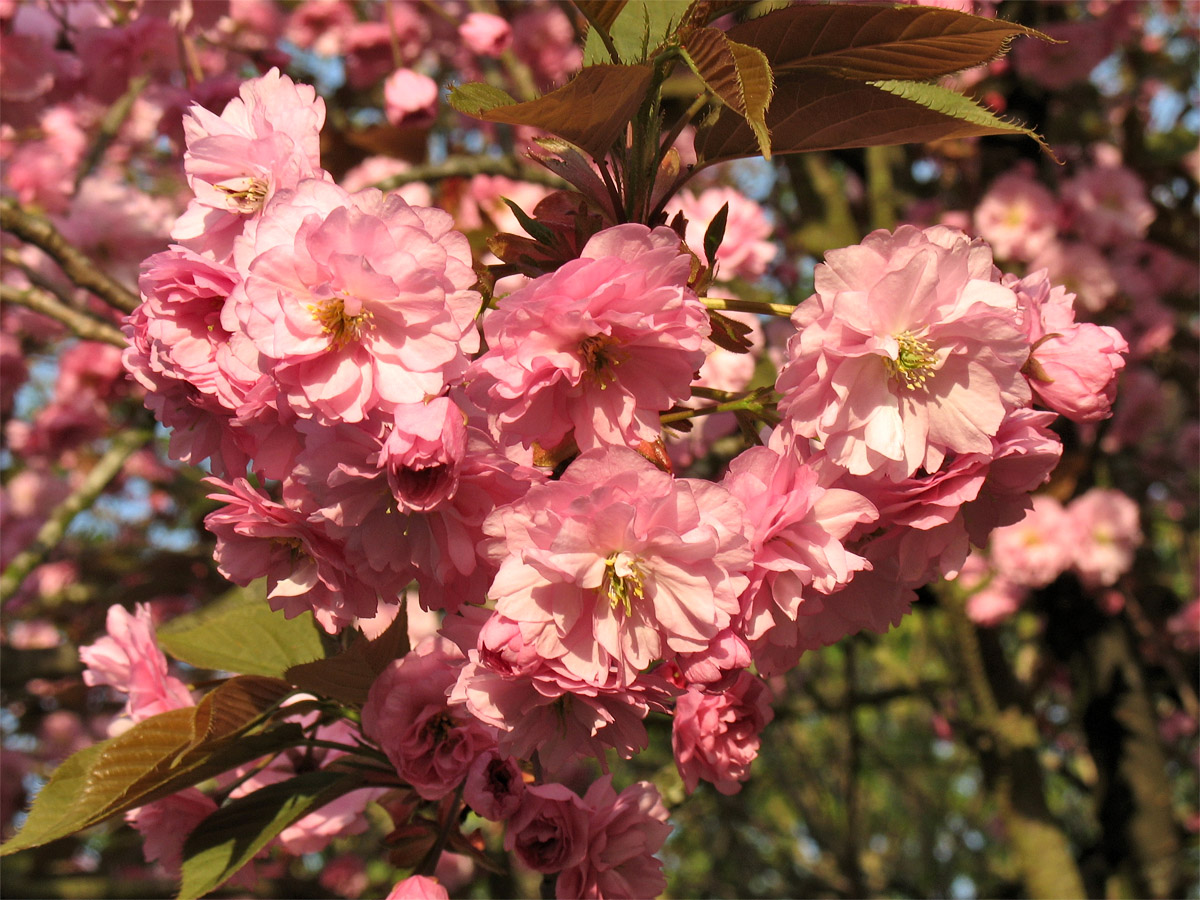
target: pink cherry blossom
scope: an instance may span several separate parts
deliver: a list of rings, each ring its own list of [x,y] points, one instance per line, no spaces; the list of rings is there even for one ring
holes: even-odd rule
[[[192,831],[208,816],[217,810],[217,802],[194,787],[190,787],[126,813],[126,821],[138,831],[143,841],[142,851],[147,862],[156,862],[171,877],[178,879],[182,863],[184,843]]]
[[[395,424],[380,450],[379,463],[386,471],[388,483],[396,500],[405,511],[424,512],[442,504],[454,496],[458,486],[461,465],[466,454],[467,432],[463,413],[447,397],[438,397],[426,404],[399,404],[395,411]]]
[[[1090,313],[1096,313],[1106,308],[1118,292],[1118,286],[1105,255],[1088,243],[1073,241],[1053,242],[1029,262],[1028,270],[1035,273],[1043,269],[1047,270],[1047,277],[1052,284],[1064,286],[1067,291],[1077,296],[1076,307]]]
[[[222,256],[241,229],[245,218],[256,215],[278,190],[294,187],[301,179],[325,176],[320,167],[319,134],[325,118],[325,104],[310,85],[299,85],[273,68],[265,76],[246,83],[219,116],[199,106],[193,106],[183,122],[188,147],[184,160],[189,184],[197,196],[172,230],[172,236],[181,243]]]
[[[707,481],[673,478],[625,447],[580,456],[558,481],[532,487],[521,501],[495,511],[483,525],[489,539],[485,552],[501,566],[488,594],[496,601],[496,612],[519,623],[524,640],[536,643],[538,652],[588,681],[599,682],[613,665],[624,683],[655,660],[704,649],[739,610],[737,598],[746,585],[750,552],[745,540],[741,504],[725,490]]]
[[[1062,186],[1063,200],[1072,229],[1082,237],[1100,247],[1116,246],[1145,236],[1156,215],[1153,204],[1148,200],[1144,183],[1132,170],[1120,165],[1088,167]]]
[[[1015,293],[1001,284],[988,247],[948,228],[901,226],[896,232],[876,231],[856,246],[830,252],[816,273],[816,294],[799,306],[791,318],[798,331],[788,343],[788,358],[779,377],[780,409],[797,433],[821,441],[831,461],[860,476],[880,469],[898,481],[919,469],[936,470],[948,455],[990,451],[992,439],[1009,411],[1028,404],[1030,392],[1020,371],[1030,347],[1020,331]]]
[[[402,68],[392,73],[384,83],[384,110],[387,120],[394,126],[429,126],[436,116],[438,103],[438,83],[425,75],[410,69]]]
[[[722,794],[736,794],[750,775],[750,766],[758,753],[760,732],[774,717],[770,707],[771,693],[765,682],[747,672],[741,672],[730,687],[719,693],[706,693],[693,687],[678,699],[673,720],[672,741],[675,760],[688,791],[694,791],[701,779],[712,782]]]
[[[1058,207],[1051,192],[1023,171],[1013,171],[998,177],[976,207],[974,213],[974,225],[978,233],[991,246],[996,257],[1003,260],[1028,260],[1039,254],[1058,234]]]
[[[426,800],[436,800],[453,791],[462,783],[476,758],[496,747],[496,730],[471,716],[462,706],[448,704],[447,694],[458,678],[459,669],[465,661],[456,647],[444,638],[434,637],[424,642],[401,660],[394,661],[374,682],[363,710],[363,727],[366,734],[378,742],[400,775]]]
[[[522,862],[538,872],[552,874],[580,864],[586,858],[588,851],[589,822],[591,811],[579,796],[562,784],[545,784],[529,787],[525,792],[520,808],[508,821],[504,841],[505,849],[516,854]]]
[[[661,861],[653,856],[663,845],[672,831],[667,811],[656,788],[648,782],[642,781],[628,786],[618,794],[611,785],[612,775],[604,775],[590,786],[582,801],[591,811],[586,855],[581,862],[562,871],[556,883],[556,895],[560,898],[617,898],[658,897],[666,887]]]
[[[1074,548],[1071,524],[1061,504],[1047,494],[1033,497],[1033,507],[1020,522],[997,529],[992,533],[990,549],[992,562],[998,572],[1015,584],[1033,588],[1046,586],[1071,565]]]
[[[106,618],[106,635],[89,645],[80,647],[79,655],[86,668],[83,674],[84,683],[90,686],[109,685],[129,696],[123,713],[136,723],[165,711],[194,706],[188,687],[168,673],[167,661],[155,638],[153,619],[148,605],[139,604],[133,614],[120,605],[110,606]]]
[[[479,755],[469,769],[464,785],[464,800],[477,814],[494,821],[506,820],[519,808],[525,787],[521,771],[513,757],[501,755],[498,751],[492,750]]]
[[[488,351],[473,364],[467,389],[474,403],[495,416],[498,428],[529,446],[535,442],[548,449],[572,435],[581,451],[614,444],[633,446],[660,437],[659,413],[691,395],[688,388],[704,359],[703,341],[710,329],[705,306],[688,286],[690,258],[680,250],[678,237],[669,229],[627,223],[601,232],[586,243],[582,256],[501,299],[483,321]]]
[[[1103,488],[1094,488],[1068,503],[1067,514],[1074,526],[1074,567],[1085,584],[1094,587],[1111,586],[1132,567],[1135,551],[1142,541],[1138,507],[1134,500],[1120,491]]]
[[[512,44],[512,29],[507,21],[499,16],[483,12],[470,12],[459,26],[458,31],[459,36],[470,51],[481,56],[498,57]]]
[[[466,356],[479,346],[473,320],[480,304],[467,239],[451,229],[451,218],[441,210],[412,208],[399,197],[370,189],[351,195],[329,183],[308,179],[293,192],[276,195],[237,252],[239,266],[245,260],[245,278],[224,310],[221,323],[230,331],[243,331],[263,358],[262,365],[298,416],[332,422],[359,422],[373,410],[392,411],[397,404],[420,402],[439,393],[466,370]]]

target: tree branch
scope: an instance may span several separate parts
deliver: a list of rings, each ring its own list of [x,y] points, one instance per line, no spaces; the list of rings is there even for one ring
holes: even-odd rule
[[[69,279],[78,286],[92,292],[115,308],[127,313],[132,312],[140,303],[137,293],[110,277],[88,256],[67,241],[47,219],[23,210],[9,199],[0,200],[0,230],[7,231],[44,251],[56,261]]]
[[[455,156],[438,163],[432,163],[414,166],[379,182],[374,186],[386,192],[413,182],[437,181],[457,177],[469,177],[480,174],[505,176],[514,179],[559,189],[567,188],[567,183],[551,172],[522,163],[513,157]]]
[[[120,330],[109,324],[68,306],[58,298],[46,291],[34,288],[22,290],[0,283],[0,302],[19,305],[59,321],[83,339],[108,343],[123,348],[128,347],[128,342]]]
[[[131,428],[120,433],[114,438],[109,448],[85,477],[79,488],[56,508],[38,532],[32,544],[16,556],[0,576],[0,603],[5,603],[16,593],[27,576],[61,540],[74,518],[82,511],[91,506],[119,473],[130,456],[154,437],[152,428]]]

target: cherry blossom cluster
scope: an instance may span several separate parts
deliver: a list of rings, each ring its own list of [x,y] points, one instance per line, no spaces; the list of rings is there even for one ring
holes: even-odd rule
[[[1062,451],[1049,427],[1059,413],[1085,421],[1108,415],[1126,344],[1115,329],[1075,321],[1072,295],[1039,270],[1023,278],[999,273],[987,244],[948,227],[902,227],[826,255],[813,296],[796,308],[777,383],[779,421],[714,480],[674,475],[665,453],[661,415],[684,406],[713,347],[707,303],[695,290],[696,236],[663,226],[620,224],[595,233],[574,259],[485,304],[467,243],[447,213],[369,188],[350,193],[320,168],[318,145],[326,108],[313,90],[274,71],[245,85],[219,116],[194,106],[185,118],[185,168],[194,196],[172,230],[175,245],[145,261],[125,361],[171,436],[174,457],[211,466],[219,509],[208,516],[221,572],[239,585],[266,577],[270,605],[290,617],[310,609],[328,633],[393,618],[411,582],[423,607],[444,615],[440,628],[374,682],[361,727],[423,801],[436,802],[458,790],[478,814],[506,822],[505,846],[535,870],[557,875],[559,897],[651,895],[664,886],[654,854],[670,831],[658,792],[645,783],[617,793],[604,777],[581,797],[554,780],[579,758],[630,757],[647,746],[646,716],[672,713],[676,761],[689,791],[703,779],[730,793],[746,779],[771,707],[763,676],[788,671],[804,651],[898,623],[921,584],[962,571],[970,545],[984,546],[992,530],[1020,522]],[[145,690],[97,644],[85,659],[138,698]],[[749,276],[762,271],[766,254],[748,237],[726,265]],[[183,702],[155,664],[163,698]],[[371,797],[346,798],[349,817]]]

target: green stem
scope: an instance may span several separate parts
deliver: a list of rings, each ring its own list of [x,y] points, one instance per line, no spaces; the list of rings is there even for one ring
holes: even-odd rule
[[[703,408],[682,410],[661,415],[660,420],[663,425],[722,412],[728,412],[740,410],[746,410],[759,414],[764,412],[763,405],[760,401],[752,397],[746,397],[741,399]]]
[[[708,309],[719,311],[734,311],[790,318],[797,307],[787,304],[779,304],[737,299],[732,299],[709,297],[702,298]]]

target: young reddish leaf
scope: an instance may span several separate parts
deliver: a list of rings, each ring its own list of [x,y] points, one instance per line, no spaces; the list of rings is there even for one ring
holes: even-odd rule
[[[712,219],[706,230],[703,240],[703,248],[706,259],[710,267],[714,266],[717,252],[724,238],[727,224],[729,209],[729,205],[727,201]]]
[[[574,4],[586,18],[592,27],[603,28],[607,34],[625,6],[628,0],[573,0]]]
[[[281,728],[250,736],[245,735],[264,712],[293,690],[284,681],[245,675],[225,682],[204,697],[198,706],[168,711],[138,723],[117,737],[93,745],[73,755],[56,769],[47,785],[38,793],[22,830],[0,849],[2,855],[47,843],[103,821],[109,817],[158,799],[294,742],[301,735],[298,729]]]
[[[363,787],[362,778],[342,772],[315,771],[300,774],[293,778],[263,787],[249,794],[230,801],[203,820],[187,838],[183,848],[182,881],[178,900],[194,900],[217,888],[235,874],[278,834],[305,815],[351,791]]]
[[[645,65],[597,65],[585,68],[568,84],[535,100],[510,105],[496,106],[476,112],[456,107],[486,121],[537,127],[571,142],[597,159],[602,159],[624,131],[643,100],[651,78],[651,68]]]
[[[505,92],[488,84],[475,82],[455,86],[450,94],[449,101],[452,108],[464,114],[479,118],[489,111],[498,107],[517,105],[517,101]]]
[[[752,348],[752,343],[749,336],[752,332],[751,326],[737,320],[724,316],[710,309],[708,313],[711,325],[710,339],[718,346],[735,353],[748,353]]]
[[[309,611],[290,619],[270,609],[265,597],[265,578],[246,588],[235,588],[209,607],[173,620],[158,629],[157,638],[164,650],[175,658],[201,668],[275,677],[281,676],[289,666],[323,657],[324,649],[312,615]]]
[[[946,9],[843,4],[792,5],[730,28],[729,39],[759,48],[769,60],[778,79],[791,70],[806,68],[866,81],[891,79],[912,81],[931,79],[987,63],[1006,52],[1013,37],[1024,35],[1050,40],[1045,35],[1026,27],[1001,20],[984,18]]]
[[[405,607],[401,606],[400,612],[392,623],[374,642],[359,634],[348,649],[332,657],[291,667],[284,676],[299,689],[337,700],[348,705],[361,707],[366,701],[371,685],[391,661],[403,657],[410,649],[407,634],[407,619]]]
[[[789,153],[1000,134],[1027,135],[1043,143],[1033,131],[1017,124],[1003,121],[962,95],[934,85],[905,82],[861,83],[809,70],[792,72],[777,79],[776,98],[767,116],[775,153]],[[697,138],[697,152],[704,165],[730,159],[758,155],[757,140],[745,121],[725,110],[713,125]]]
[[[722,32],[713,28],[699,28],[684,37],[683,45],[696,72],[705,83],[727,106],[735,111],[748,122],[758,141],[760,153],[766,158],[770,158],[770,140],[764,116],[770,103],[774,86],[771,67],[765,55],[756,48],[732,41]]]

